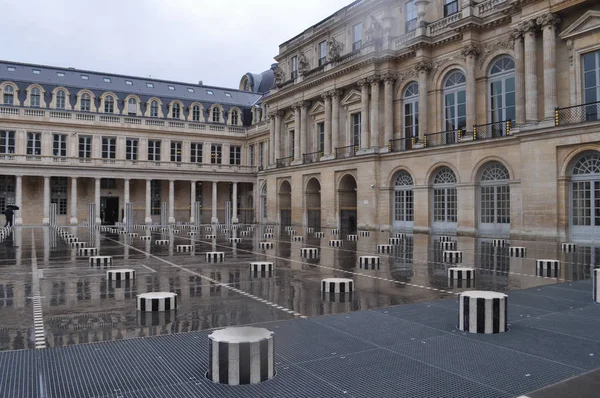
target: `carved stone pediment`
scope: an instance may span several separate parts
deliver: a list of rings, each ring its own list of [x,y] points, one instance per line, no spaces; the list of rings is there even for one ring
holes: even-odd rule
[[[292,112],[288,112],[284,118],[283,121],[284,124],[290,123],[294,122],[294,113]]]
[[[325,107],[323,102],[321,101],[317,101],[309,110],[309,114],[311,115],[315,115],[320,114],[325,112]]]
[[[352,104],[358,102],[360,102],[362,98],[361,93],[361,92],[355,89],[352,89],[347,93],[341,101],[341,105],[345,106],[346,105]]]
[[[600,30],[600,11],[588,10],[579,18],[559,34],[559,37],[564,40],[576,37],[577,36],[590,33],[594,31]]]

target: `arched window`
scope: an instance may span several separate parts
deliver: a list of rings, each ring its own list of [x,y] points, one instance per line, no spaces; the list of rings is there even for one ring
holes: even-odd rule
[[[233,110],[231,113],[231,125],[238,125],[239,115],[237,110]]]
[[[404,126],[404,138],[418,137],[418,100],[419,92],[417,83],[413,82],[408,85],[403,94]]]
[[[219,108],[215,106],[212,110],[212,122],[216,123],[220,122],[220,110]]]
[[[154,100],[151,102],[150,113],[150,117],[158,117],[158,111],[159,107],[158,105],[158,101]]]
[[[114,97],[110,95],[109,95],[105,97],[104,102],[104,112],[107,113],[114,113]]]
[[[194,105],[192,109],[192,117],[193,121],[199,122],[201,119],[200,107],[198,105]]]
[[[81,111],[90,111],[91,109],[91,98],[90,94],[86,93],[85,93],[81,95],[80,107]]]
[[[399,230],[412,229],[413,225],[414,208],[413,191],[413,180],[411,176],[408,172],[403,170],[396,174],[394,190],[394,215],[393,226],[395,230]]]
[[[65,97],[65,92],[62,90],[58,90],[56,93],[56,108],[59,109],[65,109],[65,102],[66,104]]]
[[[14,103],[14,90],[13,86],[7,85],[4,89],[3,100],[3,104],[6,105],[13,105]]]
[[[465,129],[466,125],[466,81],[464,73],[458,70],[455,70],[450,73],[445,80],[443,89],[445,118],[445,131],[452,131]]]
[[[490,115],[489,120],[491,123],[509,120],[515,121],[515,65],[513,59],[508,56],[502,56],[495,61],[490,68],[489,73],[489,103]]]
[[[172,118],[177,119],[181,118],[180,117],[180,107],[179,103],[175,102],[172,106]]]
[[[267,216],[267,187],[266,183],[265,183],[262,188],[261,193],[261,209],[262,215],[261,215],[263,220],[266,220]]]
[[[36,88],[31,89],[30,96],[30,106],[33,107],[40,107],[41,105],[41,92],[39,88],[35,87]]]
[[[510,176],[506,167],[499,162],[494,161],[487,164],[482,171],[480,181],[480,232],[486,234],[491,234],[495,235],[502,234],[507,235],[510,231],[510,187],[508,183]]]
[[[571,236],[576,240],[597,240],[600,236],[600,153],[596,152],[585,152],[576,162],[573,166],[571,173]]]
[[[442,167],[436,173],[433,180],[433,227],[436,232],[449,232],[456,229],[457,215],[457,197],[456,184],[457,180],[453,171],[447,167]]]
[[[130,98],[128,101],[128,114],[131,115],[137,115],[137,100],[134,98]]]

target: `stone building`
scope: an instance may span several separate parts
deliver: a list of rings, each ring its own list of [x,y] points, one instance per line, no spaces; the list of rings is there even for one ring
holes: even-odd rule
[[[24,209],[16,221],[31,224],[47,223],[50,202],[58,203],[60,224],[87,220],[87,203],[98,203],[94,223],[121,220],[123,203],[133,201],[135,223],[158,221],[159,202],[169,201],[168,222],[192,221],[215,222],[224,220],[224,201],[232,200],[235,221],[301,225],[319,228],[390,230],[453,234],[595,240],[600,234],[600,3],[593,0],[358,0],[280,45],[277,61],[266,73],[244,75],[237,90],[8,62],[0,62],[0,175],[0,208],[13,201]],[[193,201],[202,203],[202,215],[196,215]]]

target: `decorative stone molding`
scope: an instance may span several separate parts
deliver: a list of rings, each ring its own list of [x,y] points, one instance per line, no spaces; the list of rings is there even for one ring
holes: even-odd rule
[[[330,92],[325,92],[321,94],[321,97],[324,101],[330,98]]]
[[[357,85],[362,88],[364,86],[368,84],[369,83],[366,78],[362,78],[364,79],[360,79],[357,81]]]
[[[442,67],[447,64],[453,62],[457,61],[461,61],[465,60],[461,53],[456,53],[453,55],[448,57],[432,63],[432,66],[430,72],[433,75]]]
[[[309,62],[307,58],[303,52],[302,51],[298,57],[298,71],[299,75],[304,75],[304,73],[310,70],[310,66]]]
[[[386,83],[390,82],[393,83],[395,82],[397,78],[396,74],[389,72],[387,73],[386,73],[382,76],[382,80]]]
[[[566,47],[568,51],[568,57],[570,66],[573,66],[574,56],[574,44],[572,39],[570,39],[566,41]]]
[[[335,38],[332,38],[327,44],[327,45],[329,49],[329,58],[333,61],[337,60],[341,55],[341,52],[343,48],[343,44],[339,42],[337,42]]]
[[[343,91],[339,89],[335,89],[328,92],[329,96],[333,98],[334,97],[341,97],[343,95]]]
[[[468,57],[472,57],[477,58],[481,53],[481,49],[479,45],[474,43],[471,43],[461,49],[461,54],[465,59]]]
[[[381,80],[381,77],[378,75],[372,75],[374,76],[369,76],[367,79],[368,83],[372,85],[379,84],[380,84]]]
[[[283,70],[278,66],[274,69],[275,84],[281,84],[283,83],[285,78],[285,74]]]
[[[417,62],[417,66],[415,66],[415,68],[405,71],[403,71],[397,74],[397,82],[400,83],[404,82],[404,81],[412,78],[416,78],[420,70],[416,68],[420,65]],[[427,64],[424,70],[426,74],[430,69],[430,64],[428,67]],[[423,62],[425,61],[420,61]]]
[[[371,24],[370,26],[366,31],[367,44],[378,39],[380,39],[383,33],[383,29],[381,23],[373,16],[371,16]]]
[[[509,33],[510,40],[513,42],[513,48],[514,46],[514,42],[516,42],[521,39],[522,39],[523,35],[523,31],[522,31],[521,27],[518,27],[514,29]]]
[[[501,50],[513,50],[514,46],[512,37],[504,40],[495,40],[491,42],[484,44],[481,48],[481,54],[479,58],[479,68],[483,67],[486,61],[492,53]]]
[[[432,71],[433,66],[431,62],[429,61],[419,61],[415,66],[415,71],[420,72],[428,73]]]
[[[523,34],[531,33],[535,33],[536,29],[537,31],[537,26],[536,21],[532,19],[532,20],[527,21],[522,24],[521,23],[520,29],[522,30]]]
[[[546,13],[536,19],[537,24],[543,29],[543,28],[550,27],[554,28],[556,26],[561,22],[561,18],[555,14],[551,13]]]

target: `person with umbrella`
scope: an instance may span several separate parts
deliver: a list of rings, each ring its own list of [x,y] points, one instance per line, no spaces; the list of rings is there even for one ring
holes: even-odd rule
[[[19,207],[14,205],[7,205],[5,210],[4,213],[6,220],[5,227],[12,227],[13,225],[14,210],[19,210]]]

